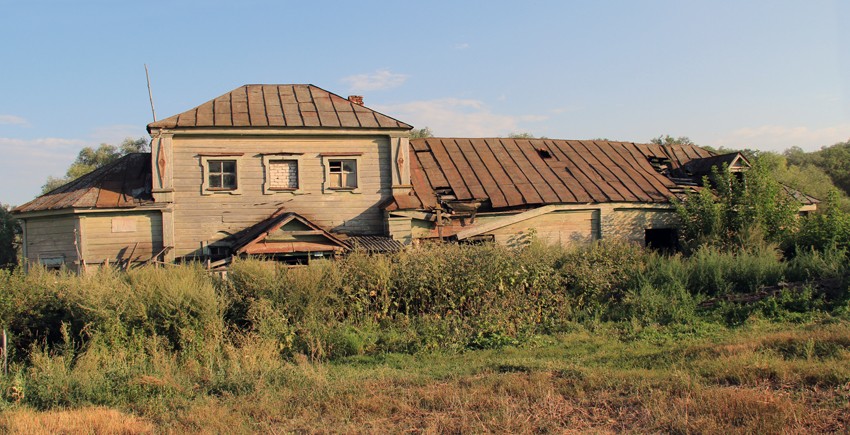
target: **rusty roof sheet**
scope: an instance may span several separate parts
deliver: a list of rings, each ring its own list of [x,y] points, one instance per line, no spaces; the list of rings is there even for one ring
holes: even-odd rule
[[[19,213],[76,208],[89,208],[93,209],[134,207],[153,202],[151,191],[151,153],[133,153],[122,157],[114,162],[99,168],[14,209],[13,212]]]
[[[539,139],[475,138],[426,138],[412,140],[411,182],[414,188],[410,195],[395,198],[384,206],[388,209],[432,208],[437,205],[437,192],[449,192],[459,200],[489,200],[492,209],[561,203],[647,202],[652,203],[668,202],[677,187],[676,183],[656,170],[649,162],[651,158],[669,160],[671,167],[678,168],[692,159],[711,157],[713,153],[692,145],[661,145],[624,142]]]
[[[352,102],[345,98],[310,84],[247,84],[185,112],[148,124],[148,131],[161,128],[226,127],[309,127],[334,128],[412,129],[412,126],[366,107]]]

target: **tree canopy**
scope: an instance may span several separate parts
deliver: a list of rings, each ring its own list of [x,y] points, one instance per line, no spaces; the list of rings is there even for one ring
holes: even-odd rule
[[[143,137],[137,139],[127,138],[117,147],[110,144],[102,143],[98,148],[86,147],[81,150],[66,172],[65,177],[60,178],[50,177],[42,187],[42,193],[46,193],[80,177],[100,167],[110,163],[127,154],[139,152],[149,152],[149,142]]]
[[[412,129],[410,132],[410,139],[429,138],[434,137],[433,133],[430,128],[426,126],[426,127],[418,129]]]
[[[0,204],[0,267],[5,268],[9,268],[14,267],[17,263],[17,241],[18,237],[21,233],[21,228],[18,220],[14,218],[10,212],[9,206],[4,204]]]

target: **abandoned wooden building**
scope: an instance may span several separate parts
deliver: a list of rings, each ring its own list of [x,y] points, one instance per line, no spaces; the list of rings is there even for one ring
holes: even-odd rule
[[[468,241],[490,240],[510,245],[523,244],[533,235],[550,243],[566,245],[610,238],[646,243],[667,243],[675,237],[676,219],[669,199],[689,189],[712,167],[722,165],[734,171],[746,170],[747,160],[738,154],[719,156],[693,145],[664,146],[626,142],[488,138],[443,138],[409,139],[412,126],[364,106],[361,96],[345,98],[312,85],[245,85],[189,110],[146,126],[152,138],[150,153],[131,154],[14,209],[24,228],[23,255],[27,262],[78,269],[88,265],[158,261],[225,260],[235,255],[262,255],[295,261],[336,255],[357,247],[377,252],[396,250],[424,239]],[[802,195],[803,206],[813,208],[816,200]]]

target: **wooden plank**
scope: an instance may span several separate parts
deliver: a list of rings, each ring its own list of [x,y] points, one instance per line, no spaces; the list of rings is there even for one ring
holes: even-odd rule
[[[484,199],[489,197],[481,184],[474,169],[470,166],[455,140],[451,139],[446,139],[440,142],[445,149],[450,159],[461,175],[464,183],[467,187],[473,198],[478,199]]]
[[[577,201],[576,197],[562,180],[552,170],[544,159],[540,155],[537,150],[537,146],[529,140],[518,141],[517,144],[525,157],[547,184],[554,192],[562,203],[573,203]],[[542,141],[536,141],[534,142],[542,143]]]
[[[469,139],[458,139],[454,141],[458,146],[472,170],[476,175],[490,200],[493,207],[507,207],[508,203],[498,183],[493,177],[489,170],[483,162],[475,149],[475,147]]]
[[[519,167],[498,139],[485,139],[484,142],[492,154],[495,160],[513,182],[513,184],[523,197],[523,203],[512,205],[535,204],[540,204],[545,201],[537,191],[528,178]]]
[[[457,199],[474,199],[474,197],[467,187],[464,181],[464,177],[460,173],[442,143],[441,139],[427,139],[436,162],[444,174]]]
[[[492,152],[483,139],[471,139],[471,146],[478,157],[494,181],[505,201],[505,206],[519,205],[524,203],[522,195],[504,169],[496,159]]]

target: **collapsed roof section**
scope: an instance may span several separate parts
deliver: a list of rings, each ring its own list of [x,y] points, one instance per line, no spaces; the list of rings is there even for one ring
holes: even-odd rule
[[[99,209],[130,208],[153,203],[151,192],[151,160],[150,153],[131,153],[38,197],[31,201],[15,208],[12,212],[23,213],[68,209]]]

